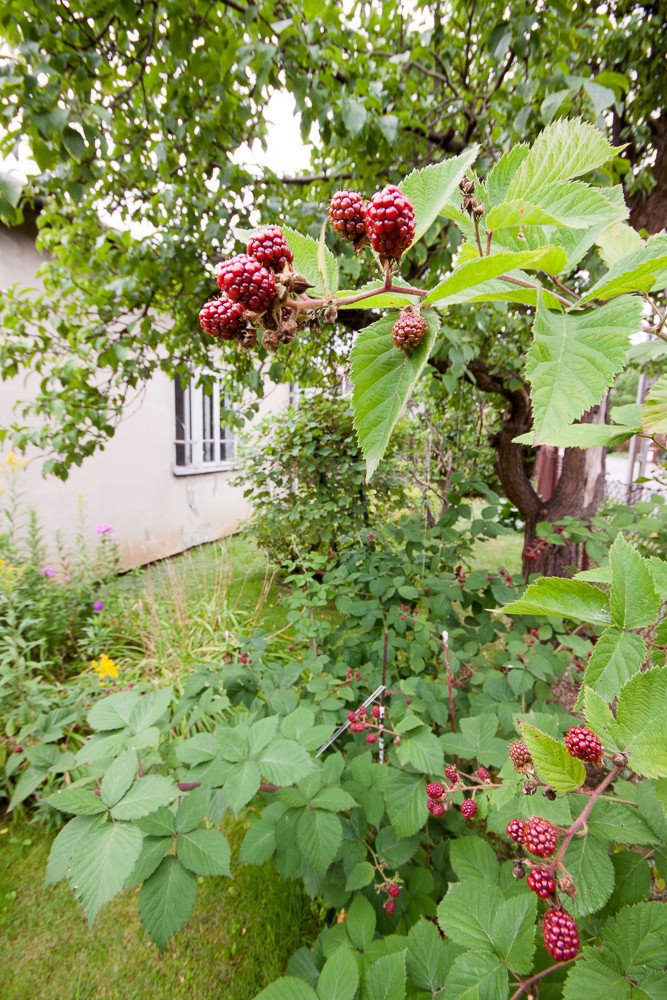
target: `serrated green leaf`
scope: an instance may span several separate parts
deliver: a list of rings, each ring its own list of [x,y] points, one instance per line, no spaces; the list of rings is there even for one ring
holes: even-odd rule
[[[209,762],[218,759],[220,754],[215,735],[208,733],[199,733],[192,737],[176,747],[176,756],[182,762],[191,766]]]
[[[232,765],[224,784],[226,803],[236,816],[257,793],[261,783],[261,772],[259,763],[254,760],[246,760],[236,764]]]
[[[255,997],[255,1000],[318,1000],[318,997],[310,986],[302,980],[292,977],[283,977],[272,984]]]
[[[634,291],[647,292],[652,289],[659,275],[667,266],[667,236],[656,236],[644,246],[632,253],[616,261],[604,276],[595,283],[582,297],[582,302],[597,300],[606,300]]]
[[[512,180],[529,153],[529,147],[525,144],[518,144],[502,155],[498,161],[491,169],[486,179],[486,187],[489,204],[493,206],[499,205],[506,200]]]
[[[490,211],[485,219],[486,228],[496,231],[501,228],[537,225],[561,225],[576,228],[585,228],[596,225],[607,225],[627,217],[627,209],[624,205],[618,206],[606,198],[603,191],[580,182],[570,181],[546,185],[532,199],[516,198],[505,202]]]
[[[455,268],[424,300],[424,306],[437,303],[441,306],[453,300],[463,290],[480,285],[505,273],[511,273],[519,269],[526,270],[542,270],[555,275],[565,266],[567,260],[565,251],[558,247],[545,247],[540,249],[515,252],[505,251],[468,261]]]
[[[385,802],[388,816],[392,826],[398,837],[410,837],[423,827],[426,823],[428,816],[423,778],[419,776],[411,775],[392,770],[390,774],[385,792]]]
[[[137,825],[146,835],[162,837],[171,836],[176,832],[175,817],[173,813],[166,807],[160,807],[156,811],[137,821]]]
[[[603,944],[614,954],[625,974],[634,979],[638,975],[650,969],[662,969],[664,965],[667,936],[667,908],[660,902],[644,902],[625,907],[612,919],[606,923],[603,933]]]
[[[406,954],[404,950],[393,954],[387,955],[377,960],[366,973],[364,980],[365,994],[366,1000],[405,1000],[406,980]]]
[[[276,833],[274,823],[267,819],[261,817],[248,830],[242,843],[238,859],[243,863],[259,865],[269,860],[274,854],[276,846]]]
[[[459,733],[447,732],[440,739],[446,753],[468,759],[474,759],[486,766],[501,766],[505,763],[507,755],[507,746],[506,741],[500,739],[495,735],[498,728],[498,717],[490,713],[482,714],[461,719]]]
[[[79,841],[71,860],[68,878],[75,895],[83,907],[91,927],[100,908],[120,891],[132,871],[141,851],[142,835],[139,829],[130,824],[108,822],[103,824],[93,824]]]
[[[612,580],[610,599],[610,610],[615,624],[621,628],[636,629],[653,624],[657,618],[661,602],[654,585],[647,561],[619,533],[610,550],[609,558]]]
[[[375,867],[368,862],[362,861],[355,865],[347,878],[345,888],[349,891],[361,889],[365,887],[371,883],[375,876]]]
[[[10,207],[15,208],[19,203],[24,185],[22,180],[18,179],[3,171],[0,171],[0,201],[6,202]]]
[[[157,775],[149,775],[139,779],[132,785],[124,796],[111,810],[111,814],[115,820],[134,820],[148,815],[156,810],[161,806],[165,806],[178,796],[178,789],[172,780],[166,777]]]
[[[411,927],[408,934],[408,948],[406,957],[408,974],[411,982],[434,993],[443,987],[446,974],[446,952],[444,944],[436,927],[431,922],[423,918]]]
[[[513,972],[524,975],[532,969],[535,947],[535,932],[537,912],[537,899],[532,893],[528,896],[524,894],[514,896],[501,904],[497,911],[495,923],[495,950]]]
[[[583,423],[567,426],[552,434],[552,441],[559,447],[573,447],[585,449],[602,446],[607,447],[625,442],[642,430],[639,422],[633,426],[614,424],[597,424]],[[514,443],[532,445],[534,441],[534,435],[531,431],[513,439]]]
[[[456,190],[460,181],[475,159],[479,150],[478,145],[474,145],[460,154],[411,173],[399,186],[401,190],[410,200],[415,211],[415,231],[414,242],[418,241],[440,214]]]
[[[651,388],[642,407],[642,430],[648,435],[667,434],[667,375],[662,375]]]
[[[651,883],[651,876],[649,864],[642,856],[634,851],[629,850],[615,853],[611,857],[615,875],[615,887],[606,909],[613,913],[623,906],[632,904],[644,900],[650,891]]]
[[[101,798],[89,789],[67,786],[45,798],[46,803],[62,812],[80,815],[95,815],[105,812],[107,808]]]
[[[317,258],[317,264],[320,277],[321,283],[325,297],[336,292],[338,288],[339,278],[339,269],[337,260],[333,254],[326,245],[325,237],[328,219],[323,225],[318,243]]]
[[[50,850],[46,868],[45,885],[54,884],[67,877],[72,859],[81,841],[93,824],[105,822],[100,817],[79,815],[73,818],[61,829],[53,841]]]
[[[608,143],[601,132],[591,125],[578,119],[560,119],[546,127],[533,144],[514,177],[513,187],[525,197],[539,191],[549,184],[570,180],[590,172],[612,158],[621,147],[615,148]]]
[[[127,727],[133,711],[140,698],[139,694],[134,691],[126,691],[106,696],[96,703],[87,715],[87,721],[94,730],[108,731]]]
[[[641,329],[642,305],[638,298],[626,296],[584,313],[557,313],[546,309],[542,302],[538,303],[533,329],[534,339],[527,356],[526,376],[531,385],[534,425],[534,443],[549,443],[562,429],[581,417],[586,410],[599,403],[623,366],[631,335]]]
[[[168,709],[173,696],[173,689],[169,687],[157,691],[142,695],[129,716],[128,727],[131,733],[136,734],[153,726],[165,713]]]
[[[576,918],[595,912],[603,907],[610,897],[614,887],[614,870],[609,855],[608,842],[599,840],[590,833],[583,836],[575,837],[566,850],[563,863],[573,880],[577,890],[574,900],[568,898],[564,901],[567,909],[571,911]]]
[[[136,774],[138,766],[138,757],[135,750],[129,750],[117,757],[102,779],[100,791],[102,800],[107,806],[113,806],[120,800],[127,791],[132,783]]]
[[[608,744],[609,736],[614,722],[614,718],[609,707],[598,693],[589,687],[583,687],[583,696],[584,713],[589,726],[601,737],[608,749],[618,749],[614,746],[610,748]]]
[[[468,951],[456,958],[447,977],[444,994],[447,1000],[506,1000],[509,994],[509,979],[507,969],[497,956],[487,951]]]
[[[316,297],[324,294],[324,289],[318,263],[318,242],[311,237],[300,233],[287,226],[281,226],[287,242],[294,256],[293,269],[307,279],[313,287],[309,289],[310,293]]]
[[[295,741],[278,739],[263,750],[258,760],[262,773],[268,781],[281,786],[296,783],[313,771],[315,766],[311,757],[306,750]]]
[[[450,863],[459,880],[463,881],[471,877],[484,879],[491,883],[498,884],[500,875],[500,868],[494,851],[487,842],[476,836],[468,836],[452,840],[450,850]]]
[[[175,828],[178,832],[187,832],[198,827],[202,820],[208,815],[211,799],[211,789],[204,784],[183,794],[180,804],[176,813],[174,824]]]
[[[631,994],[630,985],[620,972],[608,965],[601,959],[589,957],[584,960],[575,962],[568,974],[563,995],[564,1000],[617,1000],[630,1000]]]
[[[177,840],[177,855],[182,864],[189,870],[199,875],[230,875],[231,852],[229,844],[225,836],[217,831],[208,829],[197,829],[189,832],[180,834]]]
[[[664,721],[667,716],[667,668],[657,668],[636,675],[622,688],[618,701],[616,720],[610,728],[612,736],[627,755],[630,767],[638,773],[655,778],[667,777],[667,728]]]
[[[583,762],[569,754],[564,744],[527,723],[521,723],[521,730],[524,741],[530,750],[538,777],[557,792],[566,793],[579,789],[586,779],[586,772]]]
[[[142,925],[148,934],[160,950],[164,950],[170,938],[183,927],[190,917],[195,901],[197,881],[195,876],[185,869],[176,857],[169,856],[164,858],[159,867],[144,884],[140,895],[139,912]]]
[[[439,327],[437,316],[432,312],[423,314],[428,324],[428,330],[421,344],[409,353],[405,353],[394,345],[391,336],[391,329],[397,318],[396,314],[387,316],[363,329],[356,339],[351,355],[353,394],[354,422],[359,442],[367,464],[367,479],[371,478],[383,456],[395,425],[400,417],[432,351]]]
[[[608,268],[624,257],[628,256],[644,246],[644,242],[637,232],[627,223],[618,221],[604,230],[596,240],[596,244],[599,248],[601,257]]]
[[[354,1000],[359,983],[359,973],[356,960],[352,951],[346,944],[336,950],[326,961],[320,974],[317,989],[320,1000]]]
[[[426,774],[438,774],[442,771],[444,764],[443,749],[437,736],[428,730],[424,728],[402,739],[397,751],[397,756],[402,767],[410,766],[419,771]]]
[[[375,288],[379,288],[378,294],[356,302],[338,306],[339,310],[362,309],[401,308],[405,306],[419,304],[420,298],[417,294],[411,296],[405,294],[393,292],[385,292],[376,280],[365,284],[356,289],[343,290],[338,292],[337,298],[351,297]],[[401,281],[401,287],[411,287],[407,282]]]
[[[374,938],[376,926],[376,915],[372,905],[363,895],[356,895],[349,908],[346,927],[349,938],[354,947],[362,951],[368,950]]]
[[[340,819],[333,813],[322,810],[306,808],[297,822],[297,843],[306,858],[318,872],[324,872],[335,858],[342,841],[343,831]]]
[[[451,884],[446,894],[438,906],[437,915],[439,925],[446,935],[462,947],[479,951],[494,951],[495,941],[494,926],[496,913],[503,902],[503,895],[498,887],[481,879],[466,879],[465,882]]]
[[[591,834],[601,840],[606,838],[612,842],[638,845],[649,845],[659,842],[656,835],[633,807],[607,799],[600,799],[592,809],[587,822]]]
[[[543,577],[529,585],[522,597],[499,609],[498,614],[520,614],[561,617],[596,624],[611,624],[611,617],[607,595],[597,588],[584,582],[567,579]]]
[[[646,642],[638,635],[622,632],[618,628],[612,627],[603,632],[597,642],[589,659],[582,684],[589,686],[609,702],[616,698],[624,684],[638,672],[647,654]]]
[[[311,802],[312,807],[328,810],[334,812],[346,811],[356,807],[358,803],[350,794],[339,787],[335,786],[330,786],[322,789],[316,793]]]
[[[132,888],[142,884],[152,875],[159,865],[173,842],[173,837],[162,837],[144,836],[141,851],[138,859],[130,875],[124,884],[124,888]]]

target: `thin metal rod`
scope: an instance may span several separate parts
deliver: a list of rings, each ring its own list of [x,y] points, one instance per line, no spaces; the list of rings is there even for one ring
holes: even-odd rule
[[[326,751],[351,724],[350,720],[346,720],[346,722],[337,729],[332,736],[317,752],[316,756],[319,757]],[[363,707],[367,707],[373,703],[384,691],[384,686],[380,685],[363,703]]]
[[[385,763],[384,719],[385,721],[385,703],[387,672],[388,650],[388,633],[386,628],[384,632],[383,650],[382,673],[381,682],[382,692],[380,700],[379,713],[380,730],[378,744],[378,759],[380,764]]]

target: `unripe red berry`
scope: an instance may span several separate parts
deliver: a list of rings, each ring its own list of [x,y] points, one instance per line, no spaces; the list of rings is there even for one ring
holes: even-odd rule
[[[358,714],[363,717],[367,715],[367,710],[366,706],[362,705],[358,710]]]
[[[460,811],[466,819],[472,819],[476,814],[478,810],[477,803],[472,799],[465,799],[460,806]]]
[[[515,818],[508,823],[506,827],[506,834],[517,843],[520,844],[523,842],[524,829],[525,825],[523,821],[517,818]]]
[[[401,890],[399,885],[393,883],[388,886],[388,892],[391,897],[395,898],[399,896]]]
[[[269,225],[249,238],[247,246],[247,254],[255,259],[266,268],[278,272],[283,270],[286,264],[293,262],[293,254],[281,229],[275,225]]]
[[[438,782],[434,782],[427,784],[426,789],[427,796],[431,799],[441,799],[445,793],[445,789],[443,785]]]
[[[509,746],[508,753],[514,768],[517,773],[524,774],[528,773],[532,768],[532,756],[526,744],[520,741],[516,741]]]
[[[479,779],[485,782],[491,781],[491,775],[489,771],[484,766],[479,766],[476,773]]]
[[[434,817],[438,817],[444,814],[445,810],[444,804],[440,801],[432,799],[427,800],[427,809]]]
[[[369,744],[375,744],[377,741],[377,735],[373,733],[371,733],[366,736],[366,742]]]
[[[348,711],[347,716],[348,720],[351,722],[355,722],[357,718],[356,712],[354,711]]]
[[[400,736],[396,736],[393,741],[393,745],[397,746],[401,744],[401,738]]]
[[[201,309],[199,315],[199,321],[202,328],[208,335],[219,337],[224,340],[232,340],[244,331],[247,325],[243,306],[239,303],[232,301],[228,296],[224,295],[219,298],[208,302]]]
[[[384,904],[384,908],[387,914],[387,915],[391,916],[395,913],[396,905],[393,899],[389,898]]]
[[[405,309],[392,328],[392,338],[394,345],[406,353],[421,343],[427,329],[427,322],[422,316],[410,309]],[[405,609],[410,612],[409,607]]]
[[[570,755],[583,761],[600,765],[602,761],[603,748],[599,736],[586,727],[571,727],[565,737],[565,745]]]
[[[373,705],[371,713],[373,718],[375,719],[379,719],[380,715],[380,706],[376,705]]]
[[[524,825],[522,844],[530,853],[542,857],[550,857],[556,849],[558,834],[557,829],[546,819],[539,817],[530,817]]]
[[[222,264],[217,277],[218,286],[236,302],[240,302],[248,309],[259,314],[266,311],[273,302],[276,296],[275,275],[252,257],[245,254],[240,254]]]
[[[535,892],[540,899],[546,899],[555,894],[556,888],[555,881],[547,869],[538,867],[531,869],[527,879],[527,883],[531,890]]]
[[[413,206],[407,197],[395,185],[389,185],[371,198],[367,211],[366,228],[372,246],[382,261],[397,261],[413,242],[415,231],[415,216]]]
[[[452,784],[456,784],[459,780],[459,774],[458,770],[455,765],[449,765],[444,768],[444,774],[449,780]]]
[[[564,910],[548,910],[545,915],[543,932],[545,947],[548,953],[558,961],[565,961],[575,958],[578,953],[580,944],[577,925],[573,917]]]
[[[329,213],[334,229],[341,237],[354,243],[358,248],[366,236],[366,208],[362,196],[356,192],[341,190],[333,195],[329,208]]]

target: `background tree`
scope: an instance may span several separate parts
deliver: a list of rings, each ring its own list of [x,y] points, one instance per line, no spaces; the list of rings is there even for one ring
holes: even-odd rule
[[[667,44],[660,4],[616,2],[594,9],[583,3],[522,4],[480,3],[354,4],[348,11],[333,3],[263,3],[160,0],[117,3],[12,2],[0,13],[0,31],[6,43],[0,86],[4,130],[0,151],[28,150],[40,170],[25,189],[9,174],[0,179],[0,215],[14,224],[29,206],[39,207],[40,248],[52,257],[45,269],[45,293],[36,298],[12,293],[5,295],[0,359],[4,378],[28,368],[40,374],[40,392],[24,411],[38,417],[36,426],[17,419],[18,444],[31,441],[50,450],[48,469],[62,475],[112,435],[128,396],[159,368],[171,376],[210,365],[214,350],[196,330],[195,313],[209,291],[212,266],[232,249],[231,237],[218,226],[221,216],[244,226],[261,221],[298,220],[299,231],[318,230],[328,195],[351,179],[364,193],[475,142],[481,143],[480,175],[518,138],[530,139],[554,116],[579,114],[609,130],[614,142],[630,144],[604,171],[607,183],[622,182],[634,224],[656,232],[665,224],[665,120],[658,72]],[[548,509],[541,505],[528,480],[533,455],[511,439],[530,425],[529,398],[519,375],[523,341],[520,309],[485,335],[470,339],[464,367],[457,364],[459,344],[433,362],[440,373],[455,371],[503,404],[507,418],[496,440],[500,482],[529,525],[567,513],[588,515],[578,498],[583,474],[593,509],[599,499],[603,454],[585,460],[583,452],[566,453],[561,482]],[[266,170],[260,179],[235,156],[245,142],[266,137],[265,108],[275,88],[294,95],[305,140],[314,138],[311,173],[280,178]],[[262,359],[273,377],[319,382],[337,359],[346,362],[353,330],[362,320],[350,311],[345,323],[309,330],[280,360]],[[422,278],[427,258],[433,283],[449,267],[460,240],[454,231],[438,227],[406,257],[406,277]],[[246,355],[237,355],[230,371],[227,397],[253,406],[253,394],[261,394],[262,374]],[[470,306],[451,325],[467,330],[478,321]],[[361,263],[349,254],[347,276],[357,278]],[[548,551],[543,569],[559,571]]]

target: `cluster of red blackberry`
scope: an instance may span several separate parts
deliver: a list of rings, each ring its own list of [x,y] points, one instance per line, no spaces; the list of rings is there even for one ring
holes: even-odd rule
[[[222,263],[217,273],[217,283],[222,295],[204,304],[199,314],[200,325],[206,333],[227,341],[235,340],[240,348],[251,349],[257,341],[256,323],[264,329],[262,344],[268,351],[275,351],[281,343],[287,343],[295,336],[297,329],[296,311],[285,304],[292,292],[304,292],[309,283],[292,271],[293,254],[280,227],[270,225],[252,235],[247,244],[247,252]]]
[[[345,239],[351,241],[357,250],[368,240],[383,265],[396,263],[413,242],[415,231],[415,212],[410,200],[395,185],[388,185],[382,190],[374,194],[367,207],[360,193],[344,190],[336,192],[331,200],[329,214],[335,231]]]
[[[452,803],[452,799],[455,792],[469,790],[469,788],[463,786],[463,779],[455,765],[447,765],[444,769],[444,775],[449,781],[448,788],[439,781],[428,783],[425,790],[427,797],[427,810],[434,817],[441,817]],[[466,819],[471,819],[478,813],[478,807],[474,798],[466,798],[459,804],[459,810]],[[487,768],[479,765],[472,780],[481,783],[487,783],[491,781],[491,775]]]

